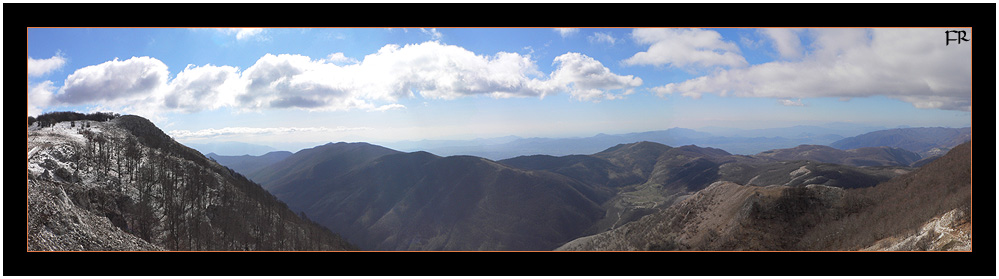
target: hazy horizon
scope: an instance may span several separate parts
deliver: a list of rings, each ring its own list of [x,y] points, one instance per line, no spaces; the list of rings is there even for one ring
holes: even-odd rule
[[[330,142],[385,142],[506,137],[589,137],[600,133],[619,134],[664,130],[676,127],[698,130],[708,127],[755,129],[838,123],[886,127],[968,127],[971,123],[971,44],[945,44],[944,31],[969,29],[939,28],[820,28],[816,29],[680,28],[591,28],[569,29],[535,28],[254,28],[232,29],[200,28],[28,28],[28,115],[57,111],[109,111],[146,117],[181,143],[224,142],[312,144]]]
[[[846,123],[827,123],[840,125],[838,128],[823,127],[821,124],[753,129],[729,128],[725,127],[700,127],[696,128],[676,127],[659,130],[639,131],[620,133],[596,133],[587,135],[569,136],[562,137],[556,136],[549,137],[543,136],[537,136],[533,137],[512,135],[489,137],[433,139],[402,140],[394,141],[364,141],[336,140],[309,142],[282,142],[278,141],[270,142],[252,141],[248,142],[223,140],[219,141],[194,141],[182,142],[183,144],[201,147],[222,144],[253,145],[259,150],[270,149],[266,151],[262,151],[257,154],[225,154],[214,152],[218,155],[230,156],[253,155],[261,155],[271,151],[287,151],[292,153],[326,144],[342,142],[353,143],[364,142],[403,151],[413,151],[446,146],[446,142],[468,142],[507,139],[507,142],[517,139],[543,138],[552,139],[578,139],[594,137],[601,134],[615,136],[648,132],[664,131],[671,129],[688,129],[718,137],[739,137],[794,138],[783,134],[759,134],[758,132],[769,130],[779,130],[790,129],[799,126],[817,127],[830,129],[830,134],[847,138],[873,131],[902,128],[932,128],[936,127],[951,128],[967,128],[971,125],[959,126],[924,126],[918,127],[905,125],[891,126],[868,126],[857,124],[853,125]],[[723,133],[715,130],[729,130]],[[814,136],[820,136],[828,134],[817,134]],[[850,125],[847,128],[842,125]]]

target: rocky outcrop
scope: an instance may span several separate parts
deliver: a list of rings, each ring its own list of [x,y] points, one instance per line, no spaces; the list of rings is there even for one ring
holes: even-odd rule
[[[972,233],[970,216],[967,209],[958,208],[932,219],[925,224],[917,231],[909,234],[885,238],[862,250],[867,251],[971,251],[972,244],[971,239]]]

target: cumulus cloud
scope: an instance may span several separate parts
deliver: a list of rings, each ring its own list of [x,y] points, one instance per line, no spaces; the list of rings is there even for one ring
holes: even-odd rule
[[[578,53],[568,53],[554,59],[556,69],[549,75],[542,73],[529,55],[505,52],[488,55],[477,54],[461,47],[430,41],[425,43],[401,46],[387,45],[358,61],[337,53],[318,59],[296,54],[266,54],[244,70],[230,66],[205,65],[201,66],[189,65],[170,80],[166,65],[153,57],[135,57],[125,60],[115,60],[77,70],[67,78],[64,86],[56,93],[52,93],[51,83],[32,94],[34,102],[55,105],[100,105],[110,107],[128,107],[150,113],[163,111],[194,112],[225,107],[246,111],[273,109],[298,109],[312,111],[354,110],[377,111],[405,109],[397,100],[412,98],[441,99],[447,100],[472,96],[485,96],[494,98],[539,97],[568,92],[573,99],[597,101],[622,98],[642,83],[640,78],[614,74],[599,61]]]
[[[677,83],[672,83],[652,89],[663,97],[672,94],[694,97],[707,93],[745,97],[796,98],[823,97],[853,98],[875,96],[885,96],[908,102],[919,108],[933,108],[953,110],[970,110],[971,70],[970,47],[949,47],[941,42],[941,28],[919,28],[853,29],[806,30],[814,39],[810,47],[811,51],[800,59],[789,61],[777,61],[744,68],[723,70],[704,76]]]
[[[804,50],[797,32],[801,31],[801,29],[777,28],[763,28],[758,30],[770,39],[774,47],[782,58],[799,58],[804,55]]]
[[[650,46],[647,51],[639,52],[622,62],[627,65],[640,65],[669,66],[681,68],[687,68],[692,67],[696,68],[721,66],[730,67],[741,67],[749,64],[741,55],[738,46],[734,43],[725,41],[718,32],[709,30],[668,28],[664,29],[640,28],[634,30],[631,35],[637,43]]]
[[[327,56],[325,60],[336,64],[355,64],[359,62],[359,61],[353,58],[347,57],[343,54],[343,53],[339,52],[337,53],[333,53]]]
[[[615,74],[597,60],[579,53],[567,53],[555,58],[555,64],[559,65],[551,75],[553,81],[560,86],[568,87],[573,98],[586,101],[598,101],[602,99],[608,100],[621,98],[622,94],[613,94],[610,90],[629,89],[642,85],[642,79],[631,75],[624,76]],[[626,90],[624,96],[632,92]]]
[[[355,80],[361,84],[372,97],[392,100],[419,95],[425,98],[438,99],[451,99],[474,95],[487,95],[500,98],[511,97],[542,96],[556,90],[537,78],[544,76],[537,69],[536,63],[527,56],[515,53],[501,52],[491,56],[479,55],[458,46],[446,45],[435,42],[427,42],[422,44],[402,46],[387,45],[374,54],[366,56],[356,69],[358,76]]]
[[[35,84],[29,86],[28,95],[28,115],[38,115],[42,113],[42,109],[50,104],[54,94],[57,89],[52,81],[46,81]]]
[[[240,92],[245,85],[239,78],[238,68],[228,66],[219,66],[207,65],[199,67],[193,65],[189,65],[169,83],[168,88],[163,95],[163,105],[169,109],[175,109],[190,112],[194,112],[206,109],[215,109],[232,104],[233,97]]]
[[[279,55],[266,54],[243,72],[241,77],[246,87],[235,98],[235,106],[246,109],[279,108],[295,108],[312,110],[331,109],[350,109],[362,102],[350,94],[351,79],[350,74],[342,67],[319,60],[313,60],[307,56],[283,54]]]
[[[156,59],[149,57],[133,57],[126,60],[115,59],[108,62],[79,69],[67,77],[59,93],[54,96],[54,101],[60,104],[73,105],[99,103],[111,105],[130,103],[153,97],[155,93],[165,85],[169,75],[166,64]]]
[[[61,53],[57,53],[56,55],[50,58],[44,59],[35,59],[28,56],[28,76],[41,76],[56,70],[62,67],[66,63],[66,59]]]

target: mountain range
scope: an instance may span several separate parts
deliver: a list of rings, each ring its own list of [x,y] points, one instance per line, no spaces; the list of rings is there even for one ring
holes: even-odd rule
[[[970,128],[897,128],[893,129],[844,123],[832,123],[822,126],[796,126],[790,127],[746,130],[729,128],[707,127],[696,130],[684,128],[673,128],[665,130],[620,134],[599,134],[589,137],[561,138],[525,138],[513,136],[467,140],[433,140],[382,142],[372,144],[406,152],[424,151],[442,156],[467,155],[499,160],[528,155],[549,155],[556,156],[594,154],[612,145],[648,141],[672,146],[693,145],[723,149],[733,154],[750,155],[770,150],[792,148],[802,145],[822,145],[844,150],[865,147],[876,147],[885,146],[902,148],[919,154],[924,158],[942,155],[948,148],[970,139]],[[223,142],[214,144],[202,143],[190,144],[196,149],[213,157],[247,155],[258,156],[274,150],[270,147],[236,142]]]
[[[403,152],[365,143],[332,143],[303,150],[248,176],[297,211],[302,211],[364,249],[373,250],[550,250],[577,237],[606,231],[667,208],[720,181],[757,186],[781,185],[794,188],[815,185],[840,188],[860,188],[871,187],[913,170],[908,166],[920,156],[898,148],[876,147],[842,150],[821,146],[802,146],[747,155],[735,155],[720,149],[689,145],[676,147],[645,141],[629,144],[619,144],[593,154],[560,156],[542,155],[523,156],[497,161],[471,156],[438,156],[428,152]]]
[[[672,145],[647,140],[619,143],[630,138],[711,139],[713,135],[685,129],[577,139],[500,139],[496,144],[519,144],[529,148],[565,147],[559,151],[494,159],[467,155],[441,155],[425,151],[402,151],[367,143],[331,143],[293,152],[272,152],[259,156],[207,155],[176,142],[144,118],[127,115],[104,121],[61,122],[29,127],[28,174],[29,250],[432,250],[455,251],[644,250],[970,250],[970,143],[952,145],[971,135],[969,130],[949,129],[939,137],[922,138],[919,131],[874,132],[840,140],[857,147],[846,149],[808,143],[743,155],[715,147],[688,144]],[[568,150],[599,143],[606,146],[592,153],[558,155]]]
[[[519,156],[540,154],[558,156],[596,153],[610,146],[618,144],[648,141],[674,146],[691,145],[720,148],[738,154],[752,154],[771,149],[792,147],[803,144],[828,144],[844,137],[833,134],[799,134],[791,137],[771,136],[720,136],[685,128],[672,128],[665,130],[620,134],[599,134],[589,137],[557,138],[547,138],[541,137],[523,138],[510,136],[498,138],[457,141],[417,141],[382,143],[379,144],[405,151],[426,151],[443,156],[458,155],[469,155],[498,160]]]

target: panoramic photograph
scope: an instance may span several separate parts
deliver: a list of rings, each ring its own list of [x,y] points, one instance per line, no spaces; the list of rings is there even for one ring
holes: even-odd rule
[[[972,28],[968,27],[852,28],[27,28],[27,115],[26,251],[516,251],[564,253],[594,251],[971,251]]]

